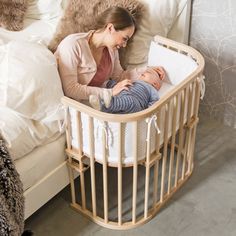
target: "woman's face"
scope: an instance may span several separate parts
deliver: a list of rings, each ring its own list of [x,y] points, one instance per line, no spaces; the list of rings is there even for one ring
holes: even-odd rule
[[[133,26],[128,27],[122,30],[115,30],[114,26],[111,24],[109,29],[110,37],[109,37],[107,42],[107,46],[112,48],[115,49],[119,49],[123,47],[126,47],[128,41],[132,36],[135,30],[135,27]]]

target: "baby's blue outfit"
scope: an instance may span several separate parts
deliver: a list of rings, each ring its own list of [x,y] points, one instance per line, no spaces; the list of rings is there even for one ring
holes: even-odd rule
[[[121,114],[132,113],[140,111],[146,109],[159,99],[159,95],[158,92],[153,86],[146,82],[141,80],[136,80],[129,88],[129,90],[123,90],[117,95],[112,97],[112,99],[109,107],[107,109],[103,103],[101,103],[101,111],[109,113],[117,113]],[[118,83],[114,80],[109,80],[107,84],[106,85],[107,88],[112,88]]]

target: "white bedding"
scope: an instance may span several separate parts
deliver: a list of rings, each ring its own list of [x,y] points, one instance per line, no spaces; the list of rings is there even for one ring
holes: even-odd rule
[[[58,126],[58,122],[55,122],[47,124],[43,124],[42,122],[25,118],[21,115],[15,111],[7,107],[0,107],[0,131],[4,137],[7,142],[9,151],[13,160],[16,160],[24,156],[32,151],[35,147],[44,145],[53,141],[57,139],[61,136]]]
[[[61,132],[59,122],[64,119],[64,115],[60,100],[63,95],[59,74],[58,75],[56,60],[54,56],[45,46],[38,43],[23,41],[16,41],[14,40],[5,45],[0,46],[0,95],[0,110],[1,108],[0,119],[1,123],[0,130],[6,139],[9,149],[13,159],[17,159],[30,152],[36,147],[50,142],[58,138]]]
[[[56,28],[56,26],[60,18],[56,18],[48,20],[42,20],[28,19],[26,18],[24,22],[24,29],[21,31],[13,32],[15,31],[9,31],[4,29],[0,27],[0,45],[5,44],[13,40],[17,40],[32,41],[37,42],[35,41],[40,41],[48,45],[48,44],[54,33]]]
[[[0,92],[0,132],[2,132],[7,140],[10,152],[18,172],[22,181],[25,197],[25,217],[27,218],[69,183],[65,161],[65,135],[61,133],[56,116],[55,118],[56,111],[46,115],[44,113],[44,118],[37,116],[37,119],[30,117],[26,117],[25,114],[18,114],[27,111],[34,110],[36,107],[40,109],[39,104],[35,103],[33,97],[25,100],[25,104],[30,103],[32,105],[23,111],[20,107],[18,112],[4,106],[6,95]],[[37,57],[33,58],[34,52],[33,43],[40,43],[41,47],[48,45],[56,29],[56,26],[60,18],[61,12],[54,12],[58,6],[59,0],[53,0],[47,1],[43,0],[39,0],[40,4],[44,5],[53,4],[56,8],[50,7],[41,8],[41,13],[37,7],[35,12],[28,12],[27,16],[32,17],[24,19],[24,30],[16,32],[8,31],[0,27],[0,46],[4,50],[0,52],[0,66],[1,68],[3,58],[6,54],[9,42],[25,42],[24,46],[22,46],[22,50],[17,57],[13,56],[15,52],[11,50],[12,60],[18,59],[21,63],[21,59],[32,62],[37,61]],[[21,66],[15,67],[11,65],[16,76],[12,76],[12,81],[16,82],[20,78],[24,81],[24,76],[18,77]],[[23,82],[17,85],[19,89],[30,91],[30,81]],[[40,71],[28,64],[32,73],[35,69],[35,75],[37,79],[31,80],[38,84],[40,77]],[[59,91],[53,94],[59,94],[63,95],[61,88],[54,84],[51,88],[51,93],[56,89]],[[47,77],[48,75],[52,77],[52,73],[46,73],[41,77],[42,81],[49,79],[52,83],[53,79]],[[44,97],[44,104],[48,99],[52,102],[51,98],[57,100],[55,104],[57,108],[58,103],[57,97],[50,94],[50,98]],[[53,78],[60,80],[56,74],[56,64],[54,61],[55,69]],[[6,67],[4,67],[0,72],[6,72]],[[41,75],[44,70],[48,71],[48,67],[43,69]],[[38,1],[28,0],[32,3]],[[32,43],[30,47],[26,43]],[[50,63],[51,69],[54,63]],[[24,97],[23,93],[19,100]],[[48,15],[43,15],[46,11]],[[27,68],[27,63],[23,66]],[[0,89],[4,88],[0,84]],[[45,107],[41,107],[46,112]],[[3,82],[3,76],[0,76]],[[35,114],[33,111],[31,115]],[[46,83],[45,85],[51,86]],[[51,108],[53,107],[51,102]]]
[[[0,56],[0,110],[0,130],[3,134],[8,144],[9,150],[14,161],[18,159],[32,151],[36,147],[49,143],[57,139],[61,135],[58,121],[64,118],[60,105],[60,99],[63,95],[60,79],[57,70],[56,60],[51,52],[45,46],[53,36],[59,17],[47,20],[25,19],[24,23],[25,27],[22,31],[17,32],[13,32],[0,28]]]

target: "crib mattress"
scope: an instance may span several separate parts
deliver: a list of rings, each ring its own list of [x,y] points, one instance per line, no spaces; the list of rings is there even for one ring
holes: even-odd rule
[[[34,185],[42,179],[57,167],[64,162],[66,158],[64,150],[65,148],[65,135],[62,135],[56,140],[46,145],[40,146],[36,148],[31,152],[23,157],[19,159],[14,162],[17,170],[20,176],[23,186],[24,191],[28,189]]]

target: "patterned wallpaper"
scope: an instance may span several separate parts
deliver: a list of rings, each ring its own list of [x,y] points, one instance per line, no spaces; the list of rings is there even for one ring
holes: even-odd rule
[[[202,113],[221,121],[226,125],[236,128],[236,0],[192,0],[192,14],[190,38],[190,45],[192,46],[201,52],[205,59],[206,65],[204,73],[206,77],[206,91],[204,99],[200,104],[200,115]]]

